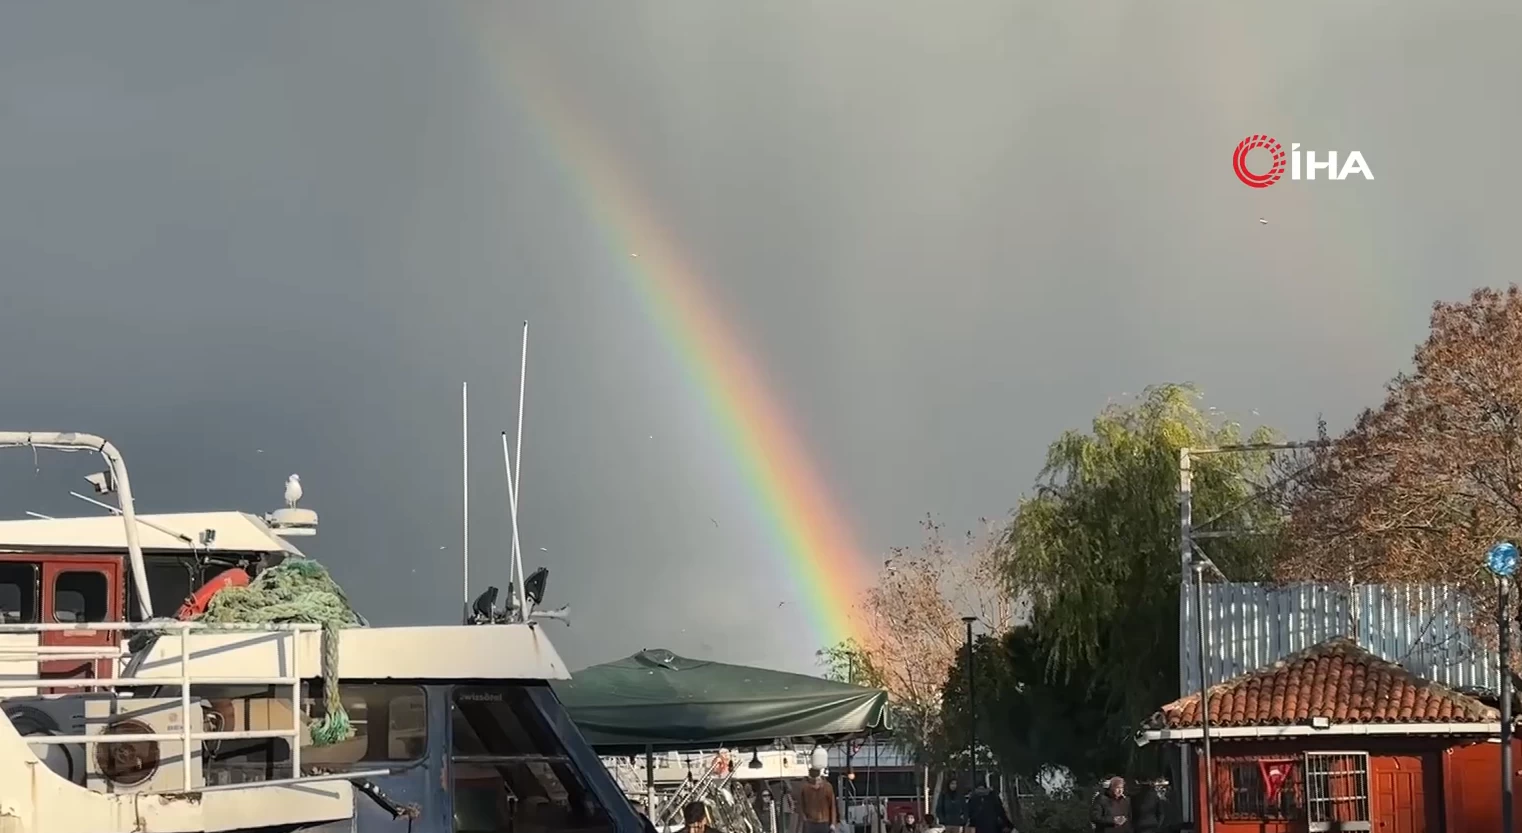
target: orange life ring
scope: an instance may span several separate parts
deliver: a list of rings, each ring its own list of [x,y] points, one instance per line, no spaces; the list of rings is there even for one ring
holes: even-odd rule
[[[182,604],[174,618],[181,620],[188,620],[205,612],[212,598],[219,592],[227,588],[247,586],[252,581],[247,572],[239,568],[231,568],[219,574],[200,588]]]

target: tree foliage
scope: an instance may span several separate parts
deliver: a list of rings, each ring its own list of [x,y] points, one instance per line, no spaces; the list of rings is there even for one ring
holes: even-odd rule
[[[885,689],[892,703],[895,744],[921,764],[936,762],[943,756],[935,744],[939,735],[942,688],[964,638],[963,615],[976,616],[986,630],[997,632],[1008,629],[1014,613],[1011,595],[1003,588],[993,535],[968,533],[960,549],[948,541],[941,526],[929,517],[922,523],[927,536],[919,548],[896,548],[883,563],[875,583],[866,591],[856,611],[862,637],[819,651],[819,659],[830,678],[848,680],[854,667],[856,682]]]
[[[1119,750],[1134,754],[1133,731],[1147,715],[1178,695],[1178,630],[1180,571],[1178,524],[1179,450],[1273,440],[1266,428],[1245,436],[1237,423],[1217,419],[1197,406],[1199,395],[1190,385],[1165,385],[1150,388],[1133,404],[1108,406],[1095,418],[1088,433],[1069,431],[1051,445],[1034,494],[1021,501],[1004,535],[1000,549],[1008,586],[1031,603],[1031,620],[1018,661],[1026,698],[1045,697],[1051,709],[1068,708],[1069,727],[1094,734],[1072,741],[1108,747],[1091,761],[1072,761],[1085,776]],[[1193,462],[1193,514],[1233,527],[1272,532],[1279,521],[1278,509],[1259,500],[1255,487],[1271,479],[1273,460],[1265,453],[1203,455]],[[1278,539],[1272,533],[1214,540],[1210,558],[1234,581],[1266,578]],[[1029,735],[1040,756],[1072,759],[1064,738]]]
[[[1435,303],[1429,337],[1415,352],[1413,369],[1392,379],[1382,406],[1364,412],[1344,435],[1316,452],[1313,467],[1297,497],[1287,535],[1292,545],[1276,569],[1281,578],[1318,581],[1437,582],[1456,584],[1478,591],[1490,582],[1480,570],[1484,553],[1497,541],[1522,537],[1522,350],[1522,294],[1515,285],[1504,291],[1478,289],[1466,303]],[[1488,604],[1490,593],[1475,592],[1482,604]]]
[[[1098,743],[1109,727],[1111,696],[1096,667],[1087,665],[1058,676],[1050,673],[1048,655],[1034,629],[1023,625],[1000,637],[982,637],[975,642],[974,673],[976,678],[977,736],[981,768],[990,765],[982,756],[989,753],[1001,773],[1022,776],[1037,784],[1052,770],[1065,770],[1091,781],[1094,774],[1119,771],[1127,765],[1132,744]],[[943,735],[939,745],[947,749],[958,770],[966,769],[969,696],[965,650],[949,674],[943,700]]]

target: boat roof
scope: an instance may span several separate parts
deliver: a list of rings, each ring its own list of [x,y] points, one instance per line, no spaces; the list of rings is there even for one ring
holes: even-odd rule
[[[144,551],[223,552],[280,552],[301,555],[300,551],[273,531],[263,520],[247,513],[232,511],[137,515],[140,546]],[[0,551],[125,551],[127,547],[124,523],[118,515],[0,521]],[[200,546],[201,533],[210,529],[215,533],[209,546]],[[168,534],[164,530],[180,533],[184,538]]]
[[[337,654],[339,676],[344,679],[471,680],[568,680],[571,675],[541,626],[524,624],[345,628],[341,629]],[[285,636],[256,627],[247,631],[193,631],[187,640],[189,675],[206,678],[296,677],[317,678],[324,674],[326,653],[322,633],[311,631]],[[155,641],[131,676],[138,679],[175,680],[181,675],[181,640],[167,637]]]

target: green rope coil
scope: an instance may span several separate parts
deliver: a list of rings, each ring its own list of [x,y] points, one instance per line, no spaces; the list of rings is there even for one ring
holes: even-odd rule
[[[290,558],[279,565],[263,571],[246,586],[225,588],[212,597],[206,610],[196,621],[211,623],[267,624],[312,623],[321,624],[325,716],[311,723],[310,732],[313,746],[327,746],[353,737],[354,730],[342,705],[338,689],[338,655],[341,628],[365,626],[365,622],[352,608],[342,590],[320,563],[304,558]]]

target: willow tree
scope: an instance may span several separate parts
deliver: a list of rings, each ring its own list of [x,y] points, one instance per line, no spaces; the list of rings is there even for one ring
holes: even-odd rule
[[[1084,689],[1105,717],[1097,741],[1136,749],[1129,741],[1144,717],[1179,695],[1178,624],[1179,620],[1178,471],[1180,449],[1272,441],[1272,432],[1262,428],[1246,436],[1236,422],[1220,420],[1199,408],[1200,394],[1191,386],[1171,384],[1148,388],[1136,402],[1104,408],[1086,432],[1070,431],[1051,444],[1034,492],[1020,502],[1002,539],[1001,554],[1008,585],[1031,604],[1029,648],[1041,658],[1046,676],[1023,684],[1063,689],[1075,678],[1087,679]],[[1278,508],[1257,499],[1257,490],[1272,477],[1274,461],[1264,454],[1226,454],[1201,457],[1193,467],[1193,503],[1196,516],[1216,519],[1227,526],[1272,531],[1279,520]],[[1214,540],[1210,558],[1234,581],[1267,578],[1277,536]]]

